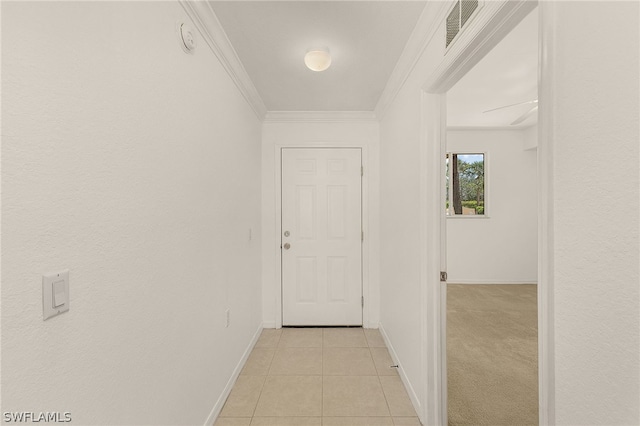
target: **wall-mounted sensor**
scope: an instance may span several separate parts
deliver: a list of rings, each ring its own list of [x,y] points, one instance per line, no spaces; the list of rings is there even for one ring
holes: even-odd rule
[[[43,289],[43,319],[45,320],[53,316],[60,314],[69,310],[69,270],[43,275],[42,283]]]
[[[195,49],[197,44],[195,31],[187,24],[183,22],[178,22],[177,27],[177,31],[180,45],[186,53],[192,53]]]

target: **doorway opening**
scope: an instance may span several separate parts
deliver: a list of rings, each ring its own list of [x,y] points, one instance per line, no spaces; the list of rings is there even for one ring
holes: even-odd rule
[[[538,75],[538,92],[540,96],[540,136],[534,135],[532,140],[538,141],[536,189],[538,196],[536,209],[538,213],[537,239],[538,243],[537,259],[538,363],[538,415],[540,423],[552,422],[554,414],[553,391],[553,362],[552,295],[553,277],[549,270],[553,260],[549,249],[553,241],[552,214],[548,200],[552,191],[549,167],[552,157],[547,137],[551,134],[552,112],[545,102],[550,96],[548,85],[553,73],[543,54],[552,47],[553,35],[546,27],[551,11],[547,5],[534,2],[504,2],[476,18],[480,22],[466,34],[466,42],[447,54],[438,68],[423,83],[422,103],[421,184],[420,208],[423,213],[421,225],[421,297],[423,328],[422,358],[424,391],[422,397],[424,422],[430,424],[448,424],[446,313],[447,272],[446,213],[444,204],[446,189],[447,117],[447,92],[531,12],[537,8],[536,17],[540,31],[538,53],[540,60]],[[491,216],[491,184],[487,187],[485,208]],[[487,165],[491,167],[493,156],[488,152]],[[456,219],[456,220],[479,221],[487,219]]]
[[[445,166],[445,196],[443,200],[447,279],[444,311],[446,362],[447,414],[449,425],[474,424],[511,424],[538,425],[537,271],[538,267],[537,151],[538,53],[538,15],[535,9],[525,17],[489,52],[446,93],[447,116]]]

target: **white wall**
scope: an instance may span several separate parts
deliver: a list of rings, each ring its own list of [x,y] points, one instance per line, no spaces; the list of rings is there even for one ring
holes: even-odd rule
[[[178,46],[175,25],[186,16],[178,2],[2,2],[2,229],[2,411],[70,411],[74,424],[204,424],[242,356],[261,325],[260,266],[260,123],[202,38],[194,55],[187,55]],[[42,321],[41,274],[70,268],[70,312]],[[224,329],[224,310],[231,308],[231,326]],[[253,241],[248,241],[249,228],[253,228]]]
[[[551,136],[553,187],[554,244],[553,248],[555,356],[555,399],[557,424],[640,425],[640,363],[639,182],[640,147],[639,126],[640,109],[639,104],[640,5],[636,2],[555,2],[544,7],[555,19],[551,24],[555,33],[555,46],[549,53],[553,79],[549,88],[551,106],[555,112]]]
[[[445,59],[445,46],[442,36],[443,32],[436,29],[422,47],[422,52],[395,97],[383,108],[377,107],[384,112],[380,122],[380,206],[381,230],[380,247],[381,317],[380,324],[397,358],[400,374],[407,379],[405,383],[423,423],[438,410],[435,406],[425,407],[422,402],[434,404],[434,398],[426,399],[427,389],[432,387],[429,382],[438,381],[422,366],[423,352],[430,349],[422,347],[423,333],[428,326],[421,320],[433,312],[422,312],[421,299],[425,290],[421,285],[421,279],[428,280],[421,273],[422,262],[428,259],[421,259],[422,248],[420,237],[423,217],[427,214],[421,208],[420,202],[422,194],[421,175],[421,140],[424,130],[422,116],[423,85]],[[492,17],[491,12],[501,7],[503,2],[486,2],[471,23],[480,26]],[[427,2],[420,21],[425,17],[442,15],[443,20],[446,16],[442,2]],[[465,38],[461,37],[456,42],[453,50],[464,47]],[[478,30],[470,26],[464,35],[474,34]],[[427,273],[436,278],[440,271],[430,269]],[[429,360],[436,355],[430,353]]]
[[[523,130],[524,138],[523,149],[528,150],[533,150],[537,148],[538,144],[539,134],[538,129],[538,125],[533,125]]]
[[[550,84],[553,106],[553,151],[552,175],[555,241],[551,241],[552,271],[555,281],[552,325],[556,343],[551,353],[555,369],[555,412],[557,424],[639,424],[639,368],[640,358],[638,198],[638,115],[638,41],[639,15],[637,2],[541,2],[540,8],[551,11],[545,16],[543,37],[553,37],[553,56],[543,58],[551,63],[555,78]],[[445,59],[442,40],[436,37],[431,40],[382,119],[380,128],[381,164],[381,323],[419,400],[424,392],[420,367],[420,309],[419,164],[421,125],[420,93],[423,83]],[[472,35],[484,19],[475,19],[466,34]],[[483,8],[498,8],[501,2],[485,2]],[[597,208],[585,207],[584,200],[595,200]],[[461,49],[465,41],[461,38],[457,43]]]
[[[537,174],[536,151],[523,151],[525,132],[521,130],[448,130],[447,135],[447,150],[451,152],[473,153],[482,152],[486,153],[486,167],[485,205],[488,213],[485,217],[448,217],[446,221],[447,241],[447,263],[448,283],[537,283],[537,191],[536,178]]]
[[[420,90],[402,90],[380,124],[380,298],[380,326],[384,331],[400,366],[400,372],[407,378],[409,394],[416,401],[422,401],[423,387],[421,372],[420,344],[421,340],[420,271],[419,222],[420,218],[419,167]]]
[[[279,191],[280,157],[280,149],[287,146],[306,147],[346,146],[363,148],[363,163],[365,170],[363,181],[363,225],[365,232],[365,238],[363,246],[363,286],[365,327],[377,328],[379,323],[379,138],[379,124],[375,121],[346,120],[342,122],[274,122],[266,121],[263,126],[262,155],[262,234],[263,320],[265,327],[275,327],[281,325],[280,285],[279,252],[280,241],[277,223],[280,219],[279,212],[276,207],[276,187]]]

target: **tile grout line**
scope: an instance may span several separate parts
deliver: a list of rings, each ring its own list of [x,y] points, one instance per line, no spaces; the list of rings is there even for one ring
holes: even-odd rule
[[[371,346],[372,343],[376,345],[375,338],[373,342],[369,342],[366,334],[362,328],[362,332],[365,338],[366,345],[363,345],[369,350],[367,352],[373,365],[375,373],[371,376],[377,376],[379,385],[383,395],[387,409],[387,415],[391,420],[391,424],[395,424],[391,411],[389,398],[386,394],[382,381],[382,376],[376,365],[373,354],[373,347],[378,348],[381,346]],[[320,424],[324,424],[324,381],[327,376],[324,366],[325,354],[324,350],[328,349],[325,340],[327,328],[322,328],[320,345],[321,353],[321,400]],[[273,350],[274,352],[267,366],[265,377],[258,394],[258,402],[261,400],[268,378],[272,377],[271,372],[271,368],[274,364],[276,354],[282,342],[284,332],[281,332],[277,337]],[[248,418],[250,423],[253,424],[257,410],[258,403],[254,407],[252,415]],[[337,348],[343,347],[346,348],[355,348],[361,346],[337,346]],[[348,417],[362,417],[360,416],[345,416]],[[385,345],[382,347],[388,351]],[[361,376],[368,376],[366,374]]]
[[[260,391],[256,405],[254,408],[252,415],[250,418],[250,426],[253,422],[253,418],[254,420],[256,410],[265,387],[267,380],[269,376],[271,366],[273,363],[280,341],[282,337],[282,331],[281,331],[277,340],[274,350],[273,356],[272,356],[268,366],[264,381],[260,390]]]
[[[380,385],[382,392],[383,396],[384,396],[387,407],[392,424],[396,425],[392,415],[391,410],[382,382],[380,378],[381,377],[378,371],[377,367],[374,361],[374,366],[376,370],[378,381]],[[371,346],[369,349],[371,353]],[[373,355],[371,354],[372,355],[372,359],[373,359]]]

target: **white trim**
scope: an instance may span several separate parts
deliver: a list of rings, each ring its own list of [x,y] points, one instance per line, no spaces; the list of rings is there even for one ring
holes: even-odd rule
[[[446,363],[446,284],[440,283],[436,269],[445,253],[440,249],[443,243],[442,218],[433,209],[442,210],[441,161],[444,152],[443,143],[446,139],[446,112],[442,112],[447,91],[478,62],[529,13],[537,6],[538,1],[516,0],[488,2],[474,22],[475,26],[469,27],[458,42],[424,83],[422,97],[422,126],[420,158],[421,172],[421,233],[421,310],[426,321],[422,335],[425,342],[422,354],[423,375],[425,379],[424,406],[426,424],[447,424]],[[552,347],[553,343],[552,320],[552,253],[551,246],[553,242],[552,209],[551,150],[546,146],[552,131],[550,123],[553,116],[548,106],[541,113],[541,120],[548,120],[546,126],[540,133],[540,144],[545,143],[545,148],[539,158],[539,169],[538,188],[540,201],[539,212],[539,269],[538,301],[539,307],[539,374],[540,424],[553,424],[553,382]],[[553,16],[551,2],[543,2],[546,14],[541,13],[542,55],[552,46],[545,46],[553,36],[546,19]],[[548,78],[549,65],[543,59],[539,86],[541,94],[551,96]],[[541,95],[541,106],[546,97]]]
[[[524,0],[511,0],[509,1],[497,1],[487,2],[478,12],[473,22],[469,23],[465,31],[461,33],[457,44],[448,50],[447,54],[426,81],[423,86],[428,93],[442,93],[447,91],[481,60],[485,55],[495,47],[502,38],[512,30],[514,26],[508,23],[513,22],[519,22],[536,7],[538,1]]]
[[[275,262],[275,285],[276,289],[275,306],[275,328],[282,328],[282,251],[277,240],[282,234],[282,227],[281,218],[282,214],[281,205],[281,169],[282,165],[281,150],[285,148],[299,148],[303,149],[326,148],[356,148],[361,149],[361,161],[365,171],[362,181],[361,193],[362,199],[362,226],[365,236],[362,246],[362,294],[364,300],[362,328],[371,328],[370,317],[371,319],[370,309],[372,308],[370,283],[371,279],[370,266],[371,234],[369,224],[369,196],[370,186],[369,159],[369,148],[367,142],[348,142],[341,143],[335,142],[279,143],[274,144],[275,213],[275,232],[276,240],[273,246]]]
[[[279,247],[282,234],[282,172],[282,158],[281,151],[283,146],[279,144],[274,144],[274,176],[275,182],[274,186],[275,204],[275,238],[273,242],[273,248],[275,255],[275,276],[274,283],[276,291],[274,319],[276,328],[282,328],[283,319],[282,294],[282,249]]]
[[[433,144],[431,150],[425,155],[433,157],[431,161],[438,164],[427,165],[439,171],[438,178],[434,180],[433,185],[439,185],[439,199],[438,205],[433,207],[433,215],[437,213],[439,217],[439,230],[438,230],[434,221],[430,236],[439,231],[440,243],[438,254],[439,258],[439,271],[447,271],[447,231],[446,212],[444,208],[446,189],[445,173],[446,165],[436,154],[447,151],[447,142],[448,132],[446,128],[447,124],[447,96],[443,94],[438,97],[439,113],[439,124],[433,137],[439,144]],[[438,376],[440,383],[440,402],[439,406],[443,425],[448,424],[448,408],[447,347],[446,331],[447,323],[447,285],[446,280],[433,286],[435,294],[438,290],[440,295],[438,312],[434,314],[439,316],[439,326],[440,340],[439,363],[441,370]],[[433,187],[434,193],[434,198],[438,197],[437,192],[438,187]],[[440,280],[440,275],[436,270],[436,274]],[[438,259],[435,257],[433,267]],[[437,305],[437,298],[433,303]],[[431,250],[436,250],[433,245]],[[425,139],[428,134],[424,133]]]
[[[370,111],[268,111],[264,118],[264,123],[289,123],[293,122],[310,123],[320,122],[324,123],[357,122],[378,122],[374,112]]]
[[[393,363],[398,366],[397,371],[417,414],[418,414],[421,422],[424,423],[423,418],[420,416],[423,411],[421,407],[420,400],[406,375],[395,350],[389,338],[384,329],[382,324],[379,324],[379,331],[387,347]]]
[[[490,219],[491,217],[490,216],[485,214],[479,215],[465,215],[462,214],[458,215],[448,215],[446,216],[446,220],[453,219],[457,220],[460,219],[464,219],[464,220],[468,219],[477,220],[486,219]],[[485,201],[486,199],[486,193],[485,195]]]
[[[523,131],[527,130],[532,127],[537,126],[537,122],[532,124],[512,126],[452,126],[448,126],[447,129],[449,131]]]
[[[179,2],[198,30],[206,43],[217,58],[250,106],[258,118],[262,121],[266,113],[266,108],[262,99],[245,69],[212,8],[211,3],[206,1],[184,0],[179,0]]]
[[[208,426],[214,424],[222,409],[246,362],[250,354],[259,338],[263,328],[262,323],[258,328],[251,340],[242,357],[236,366],[226,385],[212,409],[203,426]]]
[[[451,278],[447,280],[447,284],[456,285],[519,285],[537,285],[537,281],[533,280],[526,280],[522,281],[520,280],[488,279],[463,279]]]
[[[432,38],[439,32],[440,28],[438,24],[445,19],[450,1],[443,1],[441,2],[428,2],[419,18],[417,23],[401,54],[395,67],[375,107],[375,112],[378,119],[382,118],[414,69],[420,57],[426,49]]]
[[[554,213],[553,162],[554,121],[553,100],[554,94],[552,89],[555,85],[556,71],[549,58],[559,56],[555,42],[555,30],[558,26],[556,19],[556,3],[541,1],[538,9],[539,19],[539,106],[538,115],[539,119],[537,155],[538,159],[538,312],[539,418],[540,425],[555,425],[555,376],[554,343],[555,339],[554,326]]]
[[[420,275],[421,323],[421,365],[423,389],[422,417],[424,425],[447,425],[446,403],[447,399],[446,354],[446,315],[442,315],[446,307],[446,284],[440,282],[440,272],[444,264],[446,253],[444,246],[444,233],[447,229],[443,226],[445,213],[443,207],[444,191],[443,187],[444,161],[440,161],[445,150],[446,136],[446,95],[421,92],[421,109],[422,125],[420,137],[420,210],[422,219],[420,223]]]
[[[440,308],[438,312],[440,316],[440,325],[439,329],[440,333],[440,340],[441,346],[439,354],[441,359],[440,363],[441,369],[439,376],[438,376],[441,382],[441,394],[440,407],[439,405],[442,421],[442,425],[448,425],[448,390],[447,355],[447,340],[446,336],[447,324],[447,282],[440,282],[440,298],[439,302]],[[446,268],[441,269],[446,270]]]

